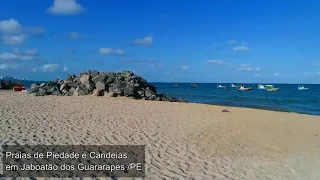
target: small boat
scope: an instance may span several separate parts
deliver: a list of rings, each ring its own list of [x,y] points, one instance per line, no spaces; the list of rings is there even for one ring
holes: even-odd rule
[[[240,86],[238,89],[238,91],[251,91],[253,89],[251,87],[247,88],[243,87],[245,86]]]
[[[179,84],[175,84],[172,86],[177,87],[179,86]]]
[[[13,86],[13,91],[27,92],[26,91],[27,89],[23,86],[15,86],[14,88]]]
[[[305,88],[303,85],[299,85],[301,86],[298,86],[298,90],[309,90],[309,88]]]
[[[259,84],[258,87],[258,89],[265,89],[265,86],[261,84]]]
[[[191,84],[192,88],[197,88],[199,86],[196,84]]]
[[[280,90],[280,88],[276,88],[272,85],[265,85],[265,90],[269,92],[275,92]]]
[[[236,88],[237,86],[233,84],[229,85],[233,88]]]
[[[217,84],[217,88],[226,88],[226,86],[218,85]]]

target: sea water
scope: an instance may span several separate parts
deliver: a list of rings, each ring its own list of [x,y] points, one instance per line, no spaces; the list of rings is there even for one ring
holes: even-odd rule
[[[252,91],[238,91],[234,88],[229,87],[232,84],[221,84],[228,89],[217,88],[217,84],[211,83],[199,83],[197,88],[192,88],[190,83],[180,83],[178,87],[173,87],[174,83],[151,83],[156,86],[158,91],[177,98],[182,98],[190,102],[208,104],[238,107],[243,107],[276,111],[291,112],[314,115],[320,115],[320,85],[303,85],[310,90],[302,91],[298,91],[298,84],[272,84],[276,87],[280,87],[280,91],[276,92],[268,92],[257,88],[257,84],[246,84],[245,87],[253,87]]]
[[[253,87],[252,91],[238,91],[234,88],[230,87],[231,84],[221,84],[227,87],[227,89],[217,88],[217,84],[213,83],[197,83],[198,87],[196,88],[192,88],[190,83],[179,83],[179,87],[174,87],[174,83],[150,83],[156,86],[158,92],[163,93],[176,98],[182,98],[190,102],[217,105],[251,108],[287,112],[292,112],[304,114],[316,115],[320,116],[320,85],[313,84],[307,85],[303,85],[310,90],[302,91],[298,91],[298,84],[272,84],[276,87],[280,87],[280,91],[276,92],[268,92],[257,88],[257,84],[246,84],[245,87]],[[29,88],[34,81],[24,81],[23,84]],[[41,81],[36,83],[42,83]]]

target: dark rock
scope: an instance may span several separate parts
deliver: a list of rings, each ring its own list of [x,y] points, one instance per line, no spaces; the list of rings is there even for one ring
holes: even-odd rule
[[[229,110],[225,109],[223,109],[222,112],[229,112]]]
[[[39,84],[32,84],[30,88],[29,92],[32,93],[38,92],[40,87]]]
[[[124,82],[115,82],[112,87],[111,89],[109,87],[109,91],[111,90],[112,92],[117,93],[117,95],[122,96],[124,96],[124,90],[125,86],[126,86]]]
[[[108,78],[107,74],[100,74],[92,78],[92,80],[96,85],[98,82],[102,82],[105,83]]]
[[[155,95],[150,95],[152,96],[148,97],[148,100],[156,101],[158,97]]]
[[[99,72],[97,71],[92,71],[88,74],[92,77],[95,77],[99,75]]]
[[[124,89],[124,95],[127,97],[131,97],[135,95],[135,89],[134,84],[128,83],[126,83],[126,87]]]
[[[153,91],[148,87],[147,87],[144,92],[146,97],[148,97],[148,98],[154,95],[156,93]]]
[[[81,84],[74,90],[73,95],[76,96],[81,96],[90,94],[89,88],[88,90],[87,87],[85,85]]]
[[[101,82],[96,83],[95,87],[96,85],[96,89],[100,90],[98,91],[105,90],[106,89],[106,85],[105,82],[99,81]]]
[[[111,76],[110,75],[106,81],[106,84],[110,84],[115,82],[115,77]]]
[[[181,98],[179,98],[178,102],[185,103],[187,103],[187,101]]]
[[[94,96],[103,96],[104,94],[104,90],[95,89],[92,94]]]
[[[109,97],[117,97],[118,95],[118,94],[114,92],[110,92],[108,93]]]

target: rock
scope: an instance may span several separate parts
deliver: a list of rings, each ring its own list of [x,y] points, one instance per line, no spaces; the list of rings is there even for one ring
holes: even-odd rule
[[[132,76],[135,74],[131,71],[123,71],[121,74],[122,77],[126,78],[127,77]]]
[[[178,102],[185,103],[187,103],[187,101],[181,98],[179,98]]]
[[[92,94],[94,96],[103,96],[104,94],[104,90],[95,89]]]
[[[225,109],[224,109],[220,112],[229,112],[229,110]]]
[[[148,87],[147,87],[144,92],[146,97],[148,98],[154,95],[155,93]]]
[[[84,84],[88,84],[91,83],[92,78],[89,74],[85,74],[83,75],[82,75],[80,79],[80,83]]]
[[[120,96],[124,96],[124,92],[125,84],[124,82],[118,82],[114,83],[111,89],[109,87],[109,92],[110,90]]]
[[[41,88],[46,86],[46,83],[41,83],[40,86]]]
[[[106,89],[106,85],[105,82],[99,81],[101,82],[96,83],[95,87],[96,85],[96,89],[100,90],[98,91],[105,90]]]
[[[148,100],[152,100],[153,101],[157,100],[158,97],[155,95],[151,95],[153,96],[148,97]]]
[[[106,81],[106,84],[110,84],[115,82],[115,77],[111,76],[109,76]]]
[[[73,95],[76,96],[81,96],[90,94],[89,88],[88,90],[87,87],[84,85],[82,84],[80,85],[74,90]]]
[[[92,78],[92,80],[96,85],[98,82],[102,82],[105,83],[108,78],[107,74],[100,74]]]
[[[92,71],[88,74],[92,77],[95,77],[99,75],[99,72],[97,71]]]
[[[40,87],[39,84],[32,84],[30,88],[29,92],[32,93],[38,92]]]
[[[126,83],[126,87],[124,89],[124,95],[127,97],[133,97],[135,94],[135,89],[134,84],[128,83]]]
[[[109,92],[108,95],[110,97],[117,97],[119,95],[117,93],[113,92]]]

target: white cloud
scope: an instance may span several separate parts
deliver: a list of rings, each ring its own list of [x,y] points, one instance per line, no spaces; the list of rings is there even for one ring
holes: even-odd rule
[[[36,59],[36,57],[32,55],[22,55],[11,53],[4,52],[6,53],[1,53],[0,56],[0,60],[10,61],[15,60],[32,60]]]
[[[100,51],[100,55],[112,55],[110,54],[118,55],[122,55],[126,53],[124,51],[120,49],[116,49],[114,50],[111,48],[100,48],[99,53]]]
[[[261,70],[259,66],[254,69],[254,70],[258,72],[259,71]]]
[[[73,39],[77,39],[81,37],[81,35],[79,33],[75,32],[71,32],[70,34],[69,32],[69,36],[68,34],[69,38]]]
[[[37,49],[28,49],[26,50],[25,50],[24,54],[27,55],[37,55],[38,53]]]
[[[276,73],[275,71],[274,76],[279,76],[279,73]]]
[[[63,72],[67,72],[68,70],[68,69],[65,65],[63,68]]]
[[[0,32],[3,33],[7,34],[16,33],[20,33],[21,31],[21,27],[20,23],[16,20],[11,18],[12,19],[6,20],[4,20],[0,21]]]
[[[189,70],[189,66],[184,65],[180,67],[182,70]]]
[[[48,9],[48,12],[58,15],[75,15],[79,14],[84,11],[84,9],[81,5],[76,2],[76,0],[54,0],[54,2],[52,6]]]
[[[234,52],[243,52],[250,51],[250,48],[247,47],[242,45],[243,46],[237,46],[232,49]]]
[[[135,44],[140,45],[146,46],[151,45],[152,45],[153,41],[153,37],[151,36],[147,36],[142,39],[138,39],[134,41]]]
[[[4,70],[13,69],[18,69],[20,66],[17,64],[0,64],[0,69]]]
[[[112,50],[111,48],[101,48],[100,51],[100,55],[107,55],[111,54]]]
[[[221,65],[225,63],[221,60],[207,60],[207,63]]]
[[[309,72],[303,74],[306,76],[320,76],[320,71],[318,72]]]
[[[235,40],[230,40],[229,39],[228,44],[233,45],[240,43],[239,42]]]
[[[3,35],[2,38],[3,43],[9,45],[20,45],[24,42],[25,38],[25,35]]]
[[[55,72],[57,69],[59,65],[57,64],[45,64],[39,69],[43,72]]]
[[[43,27],[26,27],[28,28],[23,28],[23,32],[29,35],[38,36],[40,36],[44,34],[45,30]]]
[[[237,69],[240,71],[253,71],[253,68],[249,65],[251,64],[241,64],[239,68]]]

